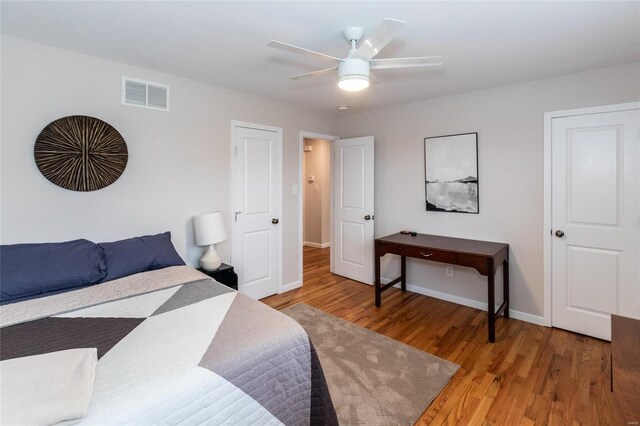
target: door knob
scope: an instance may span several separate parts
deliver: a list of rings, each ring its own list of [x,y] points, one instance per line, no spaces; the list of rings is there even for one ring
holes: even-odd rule
[[[371,220],[372,216],[371,218],[371,215],[367,215],[363,218],[366,220]]]
[[[555,236],[559,238],[560,238],[564,237],[565,233],[561,230],[557,230],[555,233]]]
[[[279,219],[275,218],[273,218],[271,222],[273,223],[271,224],[275,224],[274,225],[279,223]]]

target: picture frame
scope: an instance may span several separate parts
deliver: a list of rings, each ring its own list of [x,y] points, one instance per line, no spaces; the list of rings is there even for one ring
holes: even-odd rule
[[[478,142],[478,132],[429,137],[424,138],[425,180],[425,196],[426,210],[431,211],[479,214]]]

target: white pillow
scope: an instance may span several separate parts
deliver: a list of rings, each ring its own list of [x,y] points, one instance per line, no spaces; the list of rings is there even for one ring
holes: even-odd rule
[[[0,422],[4,425],[50,425],[65,421],[78,420],[86,416],[93,389],[97,359],[97,348],[82,348],[55,352],[44,354],[0,361]]]

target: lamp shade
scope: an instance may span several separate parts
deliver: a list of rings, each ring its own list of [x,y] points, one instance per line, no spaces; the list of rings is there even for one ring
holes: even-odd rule
[[[194,227],[196,242],[197,246],[204,246],[214,244],[226,240],[227,237],[221,212],[217,211],[200,215],[194,218]]]

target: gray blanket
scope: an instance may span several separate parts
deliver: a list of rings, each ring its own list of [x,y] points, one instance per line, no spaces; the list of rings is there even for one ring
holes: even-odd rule
[[[330,425],[338,423],[322,370],[312,344],[302,327],[285,315],[228,288],[188,267],[173,267],[165,270],[148,272],[71,292],[1,307],[0,359],[8,359],[74,348],[95,347],[99,353],[96,378],[88,414],[83,420],[84,424],[243,424]]]

